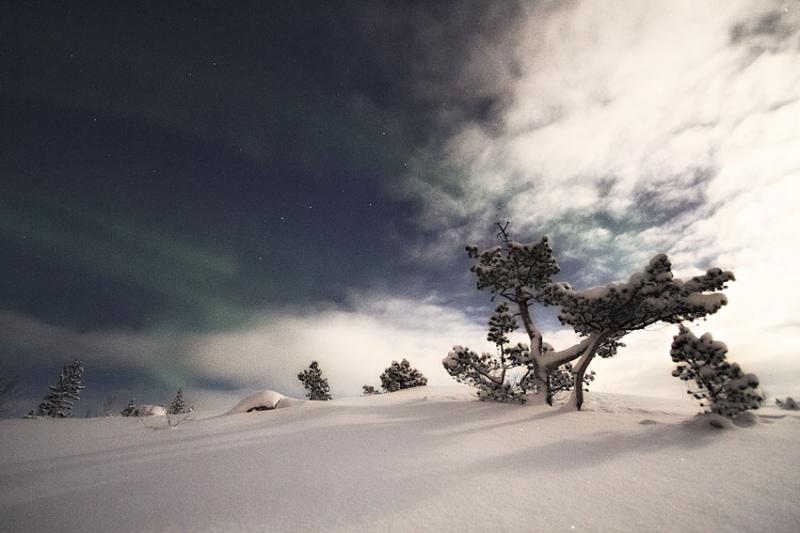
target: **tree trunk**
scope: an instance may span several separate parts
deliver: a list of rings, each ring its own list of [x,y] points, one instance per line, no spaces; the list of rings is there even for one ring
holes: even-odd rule
[[[583,359],[576,368],[574,373],[575,377],[574,394],[576,410],[580,411],[582,407],[584,399],[583,398],[583,381],[586,370],[594,355],[593,352],[590,357],[585,357],[585,365]]]
[[[596,354],[599,348],[605,340],[608,335],[600,333],[587,349],[575,367],[573,371],[575,378],[573,396],[576,408],[579,412],[583,404],[583,380],[587,369],[593,358]]]
[[[517,294],[520,301],[516,302],[519,308],[521,320],[530,340],[530,351],[532,356],[535,360],[542,355],[542,337],[541,333],[535,325],[529,310],[527,302],[521,299],[521,294]]]
[[[521,299],[521,295],[518,290],[517,296],[520,300],[516,302],[519,308],[521,320],[530,340],[530,348],[531,360],[533,364],[533,373],[539,380],[544,391],[547,404],[552,406],[552,397],[550,387],[549,379],[546,372],[541,371],[543,367],[541,363],[542,351],[542,337],[541,333],[535,325],[529,310],[527,302]]]

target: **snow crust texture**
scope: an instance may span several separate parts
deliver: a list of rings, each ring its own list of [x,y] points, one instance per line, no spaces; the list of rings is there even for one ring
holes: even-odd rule
[[[523,406],[478,401],[467,387],[419,387],[382,395],[318,402],[299,402],[291,408],[204,418],[203,412],[174,428],[148,429],[134,418],[0,420],[0,530],[25,532],[300,531],[460,531],[708,532],[713,531],[796,533],[800,518],[800,506],[792,496],[800,493],[797,444],[800,440],[800,416],[771,406],[759,411],[753,425],[719,429],[695,422],[696,404],[589,392],[583,413],[530,402]]]

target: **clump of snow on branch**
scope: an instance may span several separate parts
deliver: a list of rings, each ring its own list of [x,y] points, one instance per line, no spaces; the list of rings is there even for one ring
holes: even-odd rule
[[[735,279],[732,272],[714,268],[699,276],[683,281],[673,277],[670,261],[666,255],[660,254],[653,257],[643,271],[633,274],[627,282],[610,284],[579,291],[573,289],[566,283],[554,283],[546,287],[549,301],[557,302],[561,309],[558,317],[562,324],[572,326],[577,333],[586,335],[601,331],[608,332],[617,337],[631,331],[640,329],[660,321],[675,323],[694,320],[716,312],[728,301],[723,294],[713,292],[726,288],[726,283]]]
[[[679,329],[679,334],[674,337],[670,353],[672,360],[678,364],[672,375],[686,382],[694,381],[687,393],[701,401],[700,405],[707,408],[708,412],[729,418],[733,418],[749,409],[758,409],[764,400],[758,390],[759,381],[755,374],[745,374],[738,365],[727,361],[727,347],[723,342],[715,341],[708,332],[698,338],[687,328],[681,325]]]

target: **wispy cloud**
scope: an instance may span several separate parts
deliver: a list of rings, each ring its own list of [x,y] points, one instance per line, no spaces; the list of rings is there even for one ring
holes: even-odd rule
[[[800,222],[800,212],[794,204],[800,192],[800,6],[793,1],[653,2],[604,1],[539,4],[526,10],[525,21],[505,59],[515,69],[492,69],[512,95],[499,115],[499,126],[468,121],[447,140],[442,149],[421,154],[401,192],[421,203],[420,228],[448,237],[414,248],[415,257],[442,257],[442,246],[492,237],[487,230],[495,219],[512,219],[517,238],[551,234],[560,257],[571,265],[572,283],[588,285],[625,277],[655,253],[669,252],[679,273],[686,275],[715,264],[734,270],[738,279],[730,292],[730,305],[706,325],[731,346],[731,356],[767,370],[771,377],[787,383],[778,370],[800,382],[800,365],[794,359],[794,345],[800,333],[794,320],[800,310],[800,262],[792,240]],[[639,342],[625,352],[639,358],[649,348]]]

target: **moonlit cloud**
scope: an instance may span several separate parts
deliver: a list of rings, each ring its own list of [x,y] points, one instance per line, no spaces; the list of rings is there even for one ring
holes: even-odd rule
[[[697,329],[711,331],[730,346],[732,358],[760,373],[768,386],[797,392],[800,370],[796,352],[800,260],[794,250],[800,214],[795,201],[800,195],[800,6],[796,2],[609,2],[541,3],[531,9],[505,60],[517,68],[503,80],[512,96],[500,115],[500,127],[466,122],[437,152],[420,155],[419,162],[441,161],[436,172],[417,166],[402,191],[422,204],[419,227],[448,237],[412,250],[417,257],[442,257],[442,246],[492,238],[487,230],[494,220],[511,220],[517,237],[535,239],[544,232],[554,237],[559,257],[575,263],[573,283],[584,286],[624,278],[656,252],[668,252],[679,275],[689,275],[715,264],[735,271],[738,280],[729,291],[730,305]],[[646,361],[656,347],[637,339],[618,359]],[[664,360],[671,334],[662,333],[657,358]]]
[[[239,329],[206,334],[114,331],[79,332],[46,324],[26,316],[7,312],[0,314],[0,343],[7,352],[24,352],[26,365],[50,365],[55,369],[78,356],[96,376],[99,369],[134,371],[149,378],[142,388],[162,388],[169,391],[180,386],[195,390],[215,383],[223,389],[274,389],[291,396],[302,397],[303,390],[295,375],[314,359],[318,360],[336,396],[356,396],[364,384],[380,386],[379,375],[391,361],[407,358],[429,378],[431,384],[452,385],[452,380],[442,369],[441,360],[455,342],[483,347],[485,334],[483,325],[475,323],[462,312],[452,310],[436,298],[419,299],[403,298],[381,293],[353,293],[347,305],[317,304],[313,313],[308,309],[285,312],[264,312]]]

